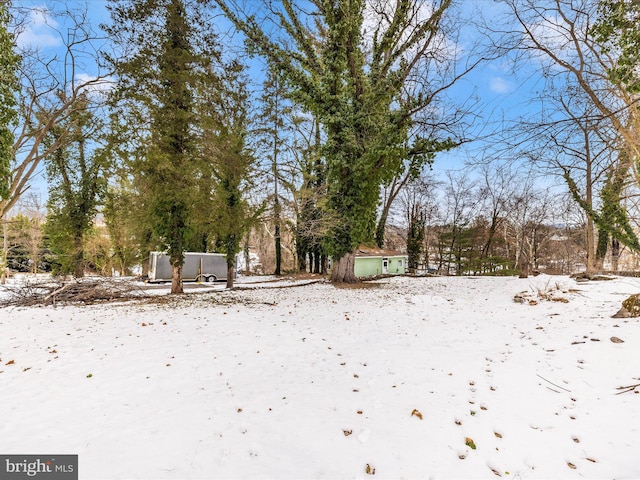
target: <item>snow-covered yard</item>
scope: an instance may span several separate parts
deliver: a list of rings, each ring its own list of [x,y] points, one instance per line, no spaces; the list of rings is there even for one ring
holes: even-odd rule
[[[389,278],[364,288],[338,288],[326,283],[279,289],[278,282],[245,285],[254,289],[187,294],[178,301],[145,301],[78,307],[0,308],[0,454],[78,454],[80,479],[242,479],[511,478],[640,478],[640,395],[616,388],[640,383],[640,323],[637,319],[611,318],[627,295],[640,292],[640,280],[627,278],[580,284],[566,277],[541,276],[534,278]],[[514,303],[514,294],[527,291],[525,303]],[[549,292],[566,302],[539,298]]]

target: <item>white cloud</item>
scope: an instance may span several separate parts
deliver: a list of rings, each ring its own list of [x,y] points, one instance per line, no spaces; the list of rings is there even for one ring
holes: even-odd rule
[[[509,93],[513,91],[515,87],[514,83],[507,80],[502,77],[498,76],[496,77],[492,77],[489,82],[489,86],[490,90],[494,92],[494,93],[503,94]]]
[[[42,48],[54,48],[61,45],[62,41],[57,30],[58,22],[53,18],[45,5],[32,8],[22,27],[18,32],[16,42],[21,49],[33,48],[37,49]]]
[[[76,74],[75,81],[76,86],[81,86],[82,90],[92,95],[101,96],[110,92],[115,86],[115,80],[110,77],[102,77],[98,78],[94,76],[84,73]]]

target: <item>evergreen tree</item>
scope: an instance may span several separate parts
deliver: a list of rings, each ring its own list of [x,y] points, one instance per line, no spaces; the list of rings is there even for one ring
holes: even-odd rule
[[[8,2],[2,2],[0,6],[0,206],[7,201],[11,195],[11,168],[13,157],[13,147],[14,139],[11,128],[17,119],[16,100],[16,92],[18,88],[18,82],[16,73],[20,60],[19,56],[14,51],[14,41],[13,36],[7,29],[9,21]],[[0,282],[4,284],[7,274],[7,247],[3,246],[0,256]],[[3,223],[3,231],[6,232],[5,218],[4,211],[0,217]]]
[[[610,78],[615,84],[620,85],[632,93],[640,93],[640,60],[638,56],[640,49],[640,3],[636,0],[599,0],[599,16],[593,28],[597,40],[603,43],[607,52],[614,51],[618,57],[614,66],[609,69]]]
[[[197,182],[200,164],[196,133],[197,117],[195,96],[207,66],[217,54],[214,35],[210,34],[211,28],[196,4],[189,4],[189,10],[182,0],[136,0],[115,2],[111,7],[113,25],[105,28],[114,38],[122,51],[109,57],[120,77],[119,90],[115,97],[130,126],[141,130],[131,164],[139,199],[138,210],[151,219],[150,242],[168,253],[172,267],[172,293],[183,293],[182,272],[184,253],[193,238],[198,195]]]
[[[114,269],[124,276],[131,275],[132,267],[141,259],[139,246],[144,242],[137,242],[135,235],[137,229],[133,222],[137,216],[133,214],[133,189],[125,185],[126,180],[121,180],[121,184],[107,186],[105,193],[104,205],[102,211],[111,243],[112,257],[112,262]]]
[[[14,138],[12,132],[12,127],[17,120],[16,99],[16,93],[19,87],[16,72],[21,58],[14,51],[14,41],[13,36],[7,29],[9,21],[9,2],[1,2],[0,7],[0,199],[8,199],[10,194],[9,187],[10,181],[13,144]]]
[[[282,213],[282,200],[280,190],[281,178],[280,163],[282,159],[282,152],[286,134],[285,127],[285,120],[291,109],[287,104],[286,93],[282,81],[271,67],[267,69],[267,77],[263,85],[264,90],[261,98],[262,110],[258,120],[260,124],[258,132],[261,138],[262,148],[266,158],[270,164],[264,166],[269,172],[268,176],[273,180],[273,189],[271,193],[271,216],[274,226],[275,262],[275,275],[281,275],[282,255],[282,228],[283,224]]]
[[[247,135],[249,122],[248,105],[248,95],[242,65],[234,60],[226,67],[224,95],[218,96],[219,104],[210,104],[210,115],[203,119],[203,126],[208,132],[208,141],[202,145],[210,163],[215,181],[213,196],[213,221],[212,230],[216,237],[218,250],[226,255],[227,267],[227,289],[233,286],[236,256],[240,251],[241,242],[245,234],[262,210],[252,212],[245,198],[245,192],[249,176],[255,160],[247,145]]]

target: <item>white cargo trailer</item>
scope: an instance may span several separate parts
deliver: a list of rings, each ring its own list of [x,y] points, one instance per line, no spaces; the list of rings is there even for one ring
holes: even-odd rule
[[[227,272],[226,255],[217,253],[185,252],[184,264],[182,271],[183,281],[213,282],[227,279]],[[161,252],[151,252],[149,257],[148,282],[169,282],[172,278],[172,271],[169,256]]]

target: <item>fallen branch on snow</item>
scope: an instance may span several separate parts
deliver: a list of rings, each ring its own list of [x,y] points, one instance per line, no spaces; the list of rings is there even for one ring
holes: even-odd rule
[[[622,390],[615,394],[618,395],[625,393],[628,393],[634,391],[636,394],[635,390],[639,387],[640,387],[640,383],[633,385],[623,386],[617,387],[617,390]]]
[[[130,281],[109,279],[97,279],[93,278],[67,281],[49,280],[34,282],[28,282],[21,285],[6,288],[9,293],[9,297],[0,301],[0,306],[42,306],[62,304],[91,304],[109,302],[116,300],[140,299],[145,296],[139,293],[143,290],[133,285]]]

